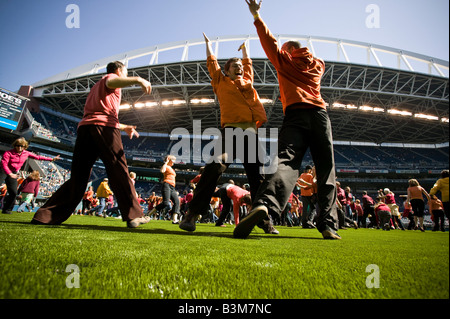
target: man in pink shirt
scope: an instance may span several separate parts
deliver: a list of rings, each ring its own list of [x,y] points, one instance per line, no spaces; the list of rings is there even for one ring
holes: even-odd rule
[[[116,196],[123,220],[127,222],[128,227],[133,228],[148,222],[149,218],[144,216],[136,196],[136,192],[129,174],[127,163],[122,144],[121,131],[125,131],[130,138],[139,137],[135,126],[120,124],[118,118],[119,108],[121,97],[121,88],[139,84],[145,94],[151,94],[151,84],[145,79],[138,77],[128,77],[127,69],[123,63],[116,61],[107,64],[107,74],[92,87],[85,104],[84,115],[78,127],[76,141],[72,161],[71,176],[36,213],[32,221],[35,224],[60,224],[68,219],[82,198],[86,189],[94,163],[100,158],[105,166],[112,190]]]

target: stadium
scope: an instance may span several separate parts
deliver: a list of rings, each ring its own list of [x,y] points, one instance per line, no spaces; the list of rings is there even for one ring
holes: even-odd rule
[[[15,274],[11,280],[5,275],[0,293],[1,298],[76,298],[231,299],[348,298],[364,299],[427,298],[448,299],[448,274],[430,271],[426,279],[417,280],[415,270],[448,269],[448,232],[429,234],[426,240],[419,238],[420,232],[362,232],[348,230],[338,244],[316,240],[317,230],[284,229],[276,241],[256,230],[251,240],[235,242],[230,234],[231,227],[219,229],[204,224],[193,234],[180,231],[176,225],[156,223],[131,231],[117,221],[96,218],[98,223],[81,216],[72,216],[65,227],[32,228],[26,218],[18,215],[3,218],[2,234],[11,237],[20,232],[13,246],[19,251],[39,251],[46,242],[45,253],[24,259],[20,269],[29,276],[23,276],[7,262],[8,258],[20,258],[13,249],[5,248],[4,273]],[[29,140],[31,152],[54,157],[59,154],[62,159],[45,167],[43,162],[28,159],[23,170],[39,170],[49,187],[37,198],[41,203],[69,176],[77,126],[83,115],[84,104],[92,86],[105,75],[107,63],[118,60],[128,66],[128,76],[140,76],[152,84],[152,96],[144,96],[140,87],[123,88],[119,119],[121,123],[137,126],[140,138],[131,140],[124,134],[123,143],[130,171],[137,172],[136,188],[144,197],[161,191],[161,165],[183,133],[192,141],[190,151],[176,156],[177,188],[180,193],[190,188],[190,181],[205,162],[195,158],[194,140],[199,139],[202,148],[215,137],[203,133],[206,128],[220,128],[220,108],[210,83],[211,79],[206,66],[204,39],[194,39],[143,48],[108,57],[65,71],[13,92],[2,88],[2,108],[9,108],[0,127],[0,152],[9,150],[14,140],[21,136]],[[349,186],[357,199],[366,191],[375,198],[379,189],[390,188],[400,204],[404,202],[399,196],[406,194],[409,179],[414,178],[429,191],[449,162],[449,65],[447,61],[395,48],[341,39],[298,35],[276,35],[278,41],[297,40],[325,61],[326,69],[320,86],[332,124],[337,177],[342,186]],[[262,128],[281,128],[283,118],[276,71],[262,50],[257,34],[210,38],[221,67],[231,57],[236,56],[239,45],[245,41],[250,50],[255,76],[254,85],[263,103],[269,121]],[[382,266],[383,289],[370,289],[366,279],[369,266]],[[67,289],[67,264],[81,268],[81,286],[89,289]],[[222,181],[232,179],[241,185],[247,182],[242,165],[236,162],[223,174]],[[90,178],[96,187],[106,175],[102,161],[97,161]],[[48,267],[38,271],[46,274],[45,278],[35,275],[37,261]],[[302,166],[314,163],[306,153]],[[60,238],[55,245],[46,238]],[[130,263],[137,267],[128,273]],[[104,265],[115,265],[103,272]],[[197,131],[195,123],[201,123],[201,130]],[[194,267],[191,273],[183,272],[189,267]],[[270,142],[273,138],[266,136],[263,141]],[[322,252],[321,258],[316,258],[316,251]],[[206,284],[205,277],[215,280]]]
[[[339,39],[293,35],[277,35],[280,42],[290,39],[298,40],[326,62],[326,70],[322,80],[322,92],[332,122],[337,174],[341,184],[349,185],[356,195],[364,190],[374,194],[378,189],[388,187],[398,195],[406,194],[408,178],[416,178],[429,190],[442,170],[448,167],[449,113],[448,61],[388,47]],[[17,135],[27,136],[31,141],[31,150],[48,154],[61,154],[65,168],[70,168],[70,153],[73,147],[77,123],[83,115],[84,103],[91,87],[103,76],[107,62],[119,60],[128,66],[130,76],[139,76],[150,81],[153,89],[151,97],[144,97],[139,87],[123,89],[120,122],[137,126],[141,139],[123,141],[130,168],[138,173],[138,181],[158,181],[161,176],[159,172],[163,157],[168,154],[178,137],[170,134],[175,128],[184,128],[192,138],[202,138],[202,146],[208,141],[209,137],[194,136],[193,121],[200,121],[203,129],[220,127],[220,112],[217,100],[212,89],[204,55],[204,43],[203,38],[148,47],[105,58],[61,73],[20,89],[18,94],[28,99],[21,121],[15,130],[2,130],[2,149],[6,150]],[[255,35],[216,37],[213,42],[215,51],[222,67],[228,58],[236,55],[236,47],[245,40],[248,44],[255,72],[255,86],[263,102],[268,117],[267,128],[280,128],[283,118],[276,72],[262,51]],[[174,167],[179,171],[180,189],[195,176],[202,163],[194,163],[193,150]],[[238,163],[225,172],[224,178],[233,178],[245,183],[242,166]],[[150,191],[156,185],[139,183],[145,191]],[[304,160],[304,165],[313,163],[308,153]],[[102,177],[101,169],[97,177],[94,171],[94,183]]]

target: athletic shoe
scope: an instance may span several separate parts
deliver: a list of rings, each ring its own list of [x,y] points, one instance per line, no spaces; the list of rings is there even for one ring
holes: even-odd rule
[[[255,225],[261,221],[268,216],[268,210],[266,206],[261,205],[254,208],[236,227],[233,233],[234,238],[239,238],[243,239],[247,238],[253,229]]]
[[[326,230],[322,232],[322,235],[324,239],[340,240],[341,238],[338,234],[330,230]]]
[[[273,234],[278,235],[279,233],[279,232],[273,225],[269,224],[265,224],[263,227],[264,232],[267,234]]]
[[[188,211],[183,219],[179,224],[179,228],[183,230],[192,232],[196,230],[196,226],[195,222],[198,217],[198,215],[195,215],[191,213]]]
[[[147,216],[143,216],[143,217],[136,218],[130,221],[127,221],[127,226],[130,228],[135,228],[141,225],[141,224],[145,224],[149,222],[150,220],[151,219]]]

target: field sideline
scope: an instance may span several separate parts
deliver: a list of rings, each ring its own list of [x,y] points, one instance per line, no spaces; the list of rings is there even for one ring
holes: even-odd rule
[[[125,223],[118,219],[89,216],[72,216],[61,226],[39,226],[30,224],[33,213],[14,213],[10,215],[0,214],[0,299],[175,299],[399,299],[449,299],[449,232],[385,231],[371,229],[341,230],[342,241],[323,241],[321,234],[315,230],[279,227],[280,235],[267,235],[257,228],[245,241],[232,238],[234,226],[216,227],[212,224],[197,224],[197,231],[193,233],[184,232],[167,221],[152,221],[136,229],[128,229]]]

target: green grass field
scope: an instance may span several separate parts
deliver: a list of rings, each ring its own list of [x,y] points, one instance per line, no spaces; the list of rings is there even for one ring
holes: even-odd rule
[[[30,224],[33,213],[14,213],[10,215],[0,214],[0,298],[85,299],[121,298],[182,299],[202,298],[213,299],[286,299],[347,298],[358,299],[449,298],[449,232],[385,231],[371,229],[343,230],[339,232],[343,239],[339,241],[324,241],[318,231],[298,228],[278,227],[280,235],[267,235],[257,228],[246,241],[232,238],[234,226],[216,227],[212,224],[198,224],[196,233],[187,233],[167,221],[154,221],[135,229],[128,229],[122,220],[89,216],[73,216],[61,226],[39,226]],[[80,273],[66,272],[67,265],[76,265]],[[366,281],[379,284],[379,288],[367,288]],[[368,265],[375,265],[379,271],[375,271]],[[80,288],[67,288],[78,283]]]

